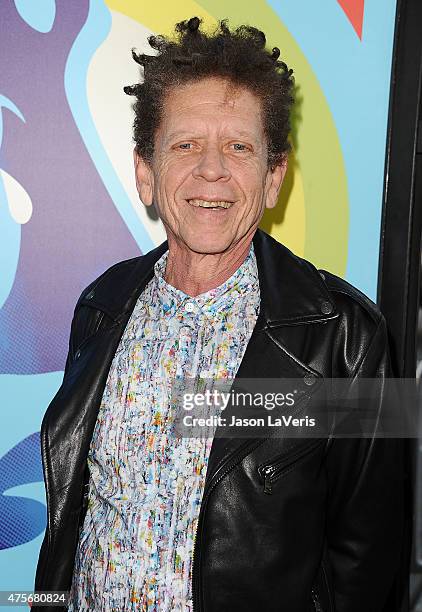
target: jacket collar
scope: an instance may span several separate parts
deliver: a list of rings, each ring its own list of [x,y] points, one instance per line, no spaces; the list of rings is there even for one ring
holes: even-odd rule
[[[335,305],[321,275],[311,263],[293,254],[289,249],[261,230],[257,230],[254,239],[254,245],[257,262],[261,295],[261,306],[260,319],[265,326],[271,328],[283,325],[293,325],[306,322],[310,323],[322,321],[334,318],[338,316]]]
[[[258,228],[253,239],[258,270],[261,300],[260,314],[256,325],[257,329],[324,321],[338,316],[335,305],[321,275],[311,263],[295,255],[283,245]],[[100,277],[91,289],[82,295],[79,303],[103,310],[116,321],[133,310],[137,299],[154,274],[154,265],[169,247],[166,241],[145,255],[119,264]]]

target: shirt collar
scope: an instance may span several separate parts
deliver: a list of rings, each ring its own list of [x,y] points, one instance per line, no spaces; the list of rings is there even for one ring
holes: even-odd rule
[[[167,261],[168,251],[154,264],[154,277],[156,285],[156,294],[162,306],[164,315],[172,315],[181,310],[186,314],[190,312],[193,315],[204,314],[210,317],[226,315],[229,310],[234,311],[237,305],[240,309],[242,300],[238,299],[253,291],[259,291],[258,271],[253,243],[246,258],[235,272],[222,284],[208,291],[193,297],[174,287],[164,279]]]
[[[287,248],[258,227],[253,239],[259,280],[259,315],[254,330],[260,331],[265,329],[291,325],[320,323],[340,317],[332,290],[332,285],[337,288],[337,283],[344,283],[339,278],[324,271],[320,272],[308,261],[295,255]],[[147,253],[116,264],[107,270],[83,291],[75,308],[84,307],[94,308],[103,312],[116,323],[127,320],[133,310],[137,300],[148,284],[154,277],[154,264],[169,249],[166,241]],[[346,283],[343,290],[348,292],[351,286]]]

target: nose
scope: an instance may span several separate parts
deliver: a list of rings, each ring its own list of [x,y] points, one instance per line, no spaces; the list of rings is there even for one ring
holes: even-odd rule
[[[224,154],[219,150],[218,146],[207,146],[201,154],[196,165],[192,171],[193,178],[201,178],[211,182],[217,181],[222,179],[227,180],[231,178],[231,173],[225,163]]]

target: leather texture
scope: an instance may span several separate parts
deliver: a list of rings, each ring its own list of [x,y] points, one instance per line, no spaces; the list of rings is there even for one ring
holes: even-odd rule
[[[400,439],[378,439],[373,436],[355,439],[229,438],[214,437],[208,467],[195,544],[193,567],[194,612],[383,612],[398,567],[403,533],[403,448]],[[41,427],[41,447],[48,508],[46,533],[40,553],[35,582],[35,590],[70,590],[78,534],[86,511],[87,455],[110,365],[137,298],[152,277],[154,264],[167,249],[166,242],[146,255],[116,264],[83,290],[75,309],[63,382],[47,410]],[[375,305],[365,296],[343,280],[325,271],[321,272],[259,229],[253,238],[258,267],[261,297],[260,313],[236,378],[295,378],[305,406],[310,400],[321,378],[391,377],[385,320]],[[271,483],[271,494],[265,493],[261,473],[262,465],[277,465],[277,476]],[[383,411],[383,397],[373,409]]]

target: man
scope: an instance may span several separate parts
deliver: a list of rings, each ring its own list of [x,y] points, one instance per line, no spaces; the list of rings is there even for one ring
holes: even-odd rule
[[[307,611],[372,612],[384,610],[398,568],[402,527],[402,462],[399,441],[370,438],[326,439],[271,437],[178,438],[172,435],[171,382],[176,379],[295,379],[306,406],[320,378],[388,377],[390,369],[384,319],[373,303],[353,287],[328,272],[321,273],[257,228],[265,208],[275,207],[287,165],[289,112],[292,101],[292,72],[279,58],[279,49],[267,53],[263,33],[246,25],[232,32],[224,21],[213,35],[202,33],[198,17],[177,25],[177,40],[149,37],[157,56],[132,55],[144,69],[143,83],[124,89],[135,96],[135,175],[140,198],[146,206],[155,205],[166,229],[168,241],[144,256],[116,264],[85,289],[76,305],[63,384],[44,415],[41,438],[48,507],[48,523],[37,569],[36,590],[70,590],[69,610],[228,611],[303,612]]]

